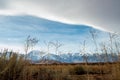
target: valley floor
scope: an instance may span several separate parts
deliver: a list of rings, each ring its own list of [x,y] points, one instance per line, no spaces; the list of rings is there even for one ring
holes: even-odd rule
[[[113,62],[98,63],[100,62],[94,63],[63,63],[41,64],[31,64],[30,61],[27,60],[26,57],[25,57],[21,55],[21,56],[16,53],[11,52],[9,56],[5,55],[8,53],[4,52],[0,57],[0,80],[120,80],[120,64],[119,60],[118,62],[111,63]]]
[[[25,77],[24,75],[25,80],[120,80],[120,75],[119,77],[120,71],[120,64],[118,63],[93,63],[85,64],[87,63],[82,63],[80,64],[41,64],[43,65],[39,64],[31,64],[27,66],[26,65],[26,69],[28,69],[28,75],[27,73]]]

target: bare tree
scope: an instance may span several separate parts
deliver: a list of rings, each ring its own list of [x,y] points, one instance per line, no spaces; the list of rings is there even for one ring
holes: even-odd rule
[[[50,41],[46,42],[45,40],[44,42],[47,48],[47,58],[49,58],[50,54],[50,49],[52,42]]]
[[[56,40],[55,42],[51,42],[52,44],[55,48],[55,52],[58,56],[59,54],[59,48],[64,44],[62,44],[58,41]]]
[[[86,41],[84,40],[82,49],[79,51],[82,53],[83,61],[86,63],[88,63],[88,57],[86,53]]]
[[[117,52],[119,52],[118,47],[117,43],[118,45],[117,41],[116,43],[117,34],[113,33],[109,33],[110,45],[110,50],[112,61],[115,61],[116,55],[118,55]],[[116,50],[116,51],[115,52],[115,50]]]
[[[95,52],[97,60],[99,61],[98,64],[99,67],[102,67],[100,63],[101,63],[102,59],[102,57],[98,48],[97,38],[98,36],[96,31],[92,29],[91,31],[90,29],[91,38],[92,36],[93,43],[95,46]],[[104,50],[106,57],[107,60],[109,58],[106,56],[108,56],[105,48],[106,48],[107,47],[103,46],[104,48],[101,50]],[[101,75],[102,77],[103,75],[102,74],[102,70],[100,69],[99,71]]]
[[[96,39],[97,37],[97,32],[94,30],[90,30],[90,33],[94,43],[96,49],[95,50],[97,54],[98,51],[98,47]]]
[[[85,63],[87,74],[87,80],[89,80],[89,72],[88,59],[89,57],[86,51],[86,41],[84,40],[82,49],[80,51],[82,54],[83,60]]]
[[[24,48],[26,54],[27,54],[29,50],[33,48],[39,41],[38,39],[34,38],[33,38],[29,35],[26,39],[25,41]]]

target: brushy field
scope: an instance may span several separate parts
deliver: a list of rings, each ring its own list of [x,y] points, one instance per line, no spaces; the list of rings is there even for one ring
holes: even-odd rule
[[[91,63],[75,64],[30,64],[24,57],[17,54],[18,53],[12,53],[14,52],[8,53],[11,55],[6,55],[6,52],[5,52],[1,54],[0,59],[0,80],[120,80],[120,64],[119,62],[113,63],[93,63],[95,64]]]
[[[96,49],[95,48],[96,59],[99,61],[96,63],[89,63],[88,60],[89,56],[86,53],[86,45],[85,40],[83,46],[81,50],[83,57],[84,63],[78,64],[43,64],[31,64],[29,60],[28,62],[26,55],[19,55],[19,53],[12,52],[5,50],[0,52],[0,80],[120,80],[120,43],[118,38],[113,39],[114,35],[110,35],[110,40],[107,42],[100,44],[99,47],[95,37],[94,33],[90,33],[92,34],[92,36]],[[24,52],[28,53],[28,50],[29,48],[27,43],[26,51]],[[109,54],[111,54],[110,60],[109,58]],[[101,56],[101,53],[105,55],[103,56]],[[101,63],[102,60],[105,63]],[[117,60],[116,58],[117,55]],[[113,61],[108,61],[111,60]],[[100,46],[100,50],[99,48]]]
[[[75,65],[69,64],[50,64],[46,65],[48,64],[44,65],[30,65],[26,67],[29,71],[28,74],[29,72],[28,76],[31,76],[27,78],[30,78],[26,80],[120,80],[120,75],[119,77],[120,71],[120,64],[118,63],[107,63],[101,64],[95,63],[97,64],[87,64],[89,65],[83,64],[73,64]]]

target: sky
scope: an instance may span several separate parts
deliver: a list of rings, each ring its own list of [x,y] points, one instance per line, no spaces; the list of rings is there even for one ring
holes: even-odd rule
[[[57,35],[59,34],[69,39],[69,38],[72,39],[69,35],[74,34],[73,38],[77,39],[81,33],[83,33],[81,40],[86,33],[87,35],[86,26],[83,25],[87,25],[87,27],[91,27],[105,31],[111,32],[120,33],[120,8],[120,0],[0,0],[0,23],[1,45],[4,46],[10,46],[8,44],[4,44],[8,41],[13,41],[11,40],[17,41],[13,43],[17,45],[18,41],[20,41],[21,44],[23,39],[24,40],[27,35],[35,33],[37,33],[32,36],[36,36],[39,32],[42,33],[38,35],[43,35],[42,32],[44,33],[43,39],[46,36],[50,36],[46,34],[49,33],[54,33],[54,38],[57,39],[61,37]],[[47,23],[52,23],[54,22],[50,22],[53,21],[60,22],[55,24],[56,25],[61,25],[58,30],[58,27],[48,28],[49,26],[45,29],[44,28],[46,27],[40,27],[37,25],[45,24],[47,27]],[[51,21],[44,22],[42,19],[43,23],[39,23],[41,18],[49,20]],[[84,32],[83,32],[79,33],[80,30],[81,32],[80,26],[74,26],[76,25],[82,25],[83,29],[81,29],[86,31]],[[26,32],[24,35],[24,36],[18,31],[22,31],[22,33]],[[71,26],[72,24],[75,28],[67,27],[69,26]],[[7,33],[6,35],[2,35],[5,33]],[[73,44],[72,43],[71,41],[71,47]],[[23,27],[20,26],[24,26],[24,31],[23,28]],[[57,30],[59,32],[54,32]],[[18,35],[19,37],[21,39],[18,39]],[[12,44],[12,42],[8,42],[11,44]],[[47,29],[51,29],[50,31]],[[65,42],[65,38],[63,41]],[[7,24],[4,23],[7,22]],[[77,32],[75,31],[78,31],[78,34]],[[11,16],[13,17],[8,17]],[[31,21],[26,21],[29,20]],[[63,28],[60,27],[62,26]],[[13,47],[14,48],[17,46]]]
[[[97,39],[99,43],[100,42],[108,39],[106,38],[107,34],[107,33],[98,29],[93,28],[90,26],[86,25],[82,25],[68,24],[62,23],[55,21],[48,20],[46,19],[33,16],[29,15],[18,15],[16,16],[0,16],[0,47],[3,48],[8,48],[12,50],[16,50],[19,51],[24,52],[24,44],[26,39],[29,35],[33,38],[35,38],[39,40],[39,42],[34,49],[42,50],[43,51],[47,51],[47,47],[44,42],[54,42],[59,41],[61,45],[62,43],[63,45],[61,51],[66,53],[67,52],[79,52],[80,47],[83,43],[84,40],[86,40],[89,49],[93,45],[91,36],[90,31],[91,30],[92,30],[96,31],[99,36]],[[54,52],[54,49],[52,45],[51,52]]]
[[[107,30],[115,32],[120,32],[119,30],[120,28],[120,18],[119,13],[120,15],[120,8],[119,10],[120,4],[120,0],[68,0],[70,1],[66,0],[0,0],[0,14],[3,15],[13,15],[24,14],[28,14],[40,17],[46,18],[52,20],[58,21],[66,23],[75,24],[86,24],[92,26],[96,28],[101,28],[99,29]]]

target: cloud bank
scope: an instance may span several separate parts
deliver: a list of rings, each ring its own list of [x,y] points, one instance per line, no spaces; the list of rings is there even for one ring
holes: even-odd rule
[[[96,28],[98,28],[106,30],[115,32],[119,32],[120,34],[120,0],[0,0],[0,14],[3,15],[14,15],[27,14],[36,16],[46,18],[51,20],[58,21],[65,23],[76,24],[84,24],[92,26]]]

